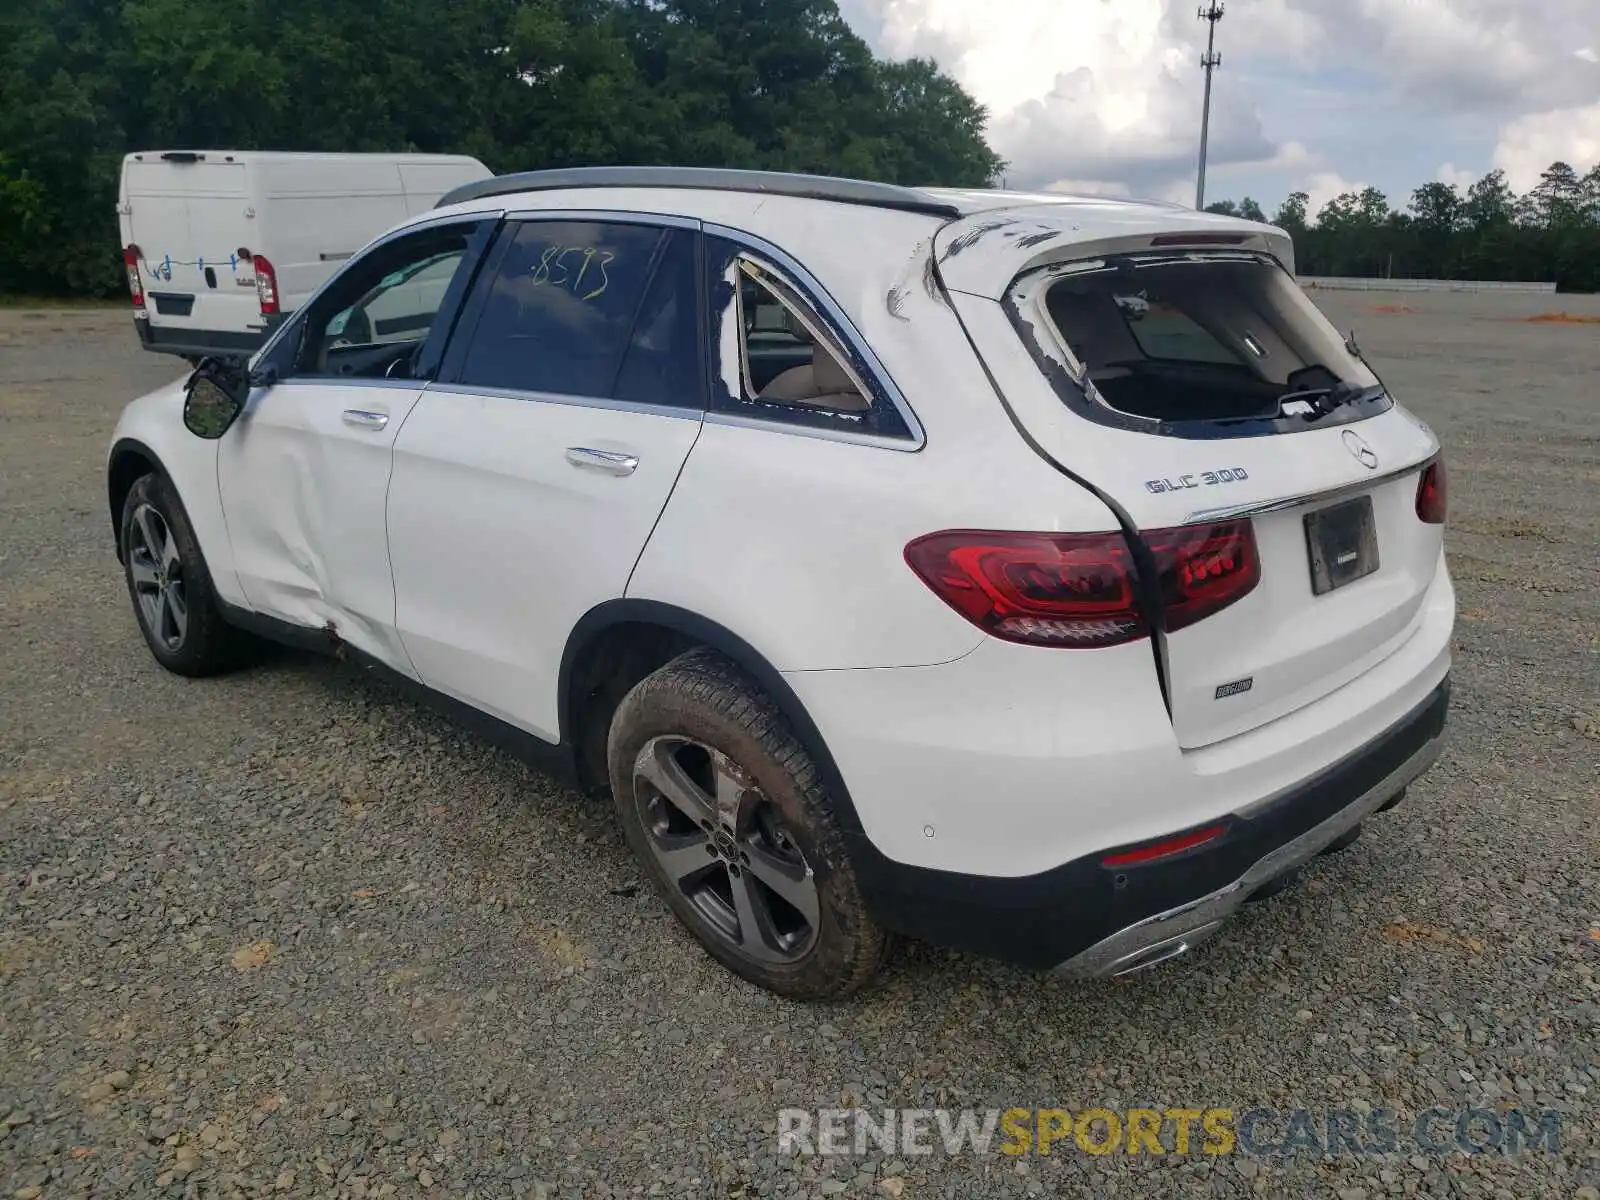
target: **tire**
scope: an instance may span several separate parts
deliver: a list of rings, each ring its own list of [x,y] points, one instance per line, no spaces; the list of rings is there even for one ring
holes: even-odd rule
[[[162,474],[152,473],[140,477],[128,492],[121,515],[120,535],[125,577],[138,625],[155,659],[169,671],[183,676],[200,677],[214,675],[242,665],[250,656],[253,641],[243,632],[227,624],[220,613],[209,573],[188,519],[174,488]]]
[[[609,773],[618,816],[630,847],[665,902],[712,956],[741,978],[785,997],[800,1000],[840,999],[861,990],[875,978],[888,954],[889,940],[868,915],[843,838],[815,765],[771,700],[727,658],[699,648],[674,659],[639,683],[624,697],[613,718],[608,741]]]

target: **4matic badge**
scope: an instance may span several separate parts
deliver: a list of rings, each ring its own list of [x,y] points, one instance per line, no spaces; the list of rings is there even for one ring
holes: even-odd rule
[[[1249,478],[1247,471],[1240,467],[1203,471],[1196,474],[1184,474],[1174,478],[1167,477],[1145,481],[1144,485],[1149,492],[1157,494],[1205,486],[1209,486],[1243,481]]]

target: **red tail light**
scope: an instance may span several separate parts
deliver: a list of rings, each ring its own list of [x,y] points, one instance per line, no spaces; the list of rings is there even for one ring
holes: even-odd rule
[[[1251,592],[1260,580],[1260,567],[1252,525],[1246,520],[1149,531],[1144,537],[1156,562],[1167,632],[1177,631],[1221,610]]]
[[[280,313],[278,287],[274,267],[266,257],[255,253],[252,258],[255,270],[255,279],[260,311],[262,315],[271,315]]]
[[[1436,459],[1425,468],[1420,477],[1416,500],[1416,513],[1424,523],[1437,524],[1445,523],[1447,511],[1447,475],[1443,457]]]
[[[1140,600],[1135,560],[1122,533],[1059,534],[957,530],[932,534],[914,540],[905,548],[906,563],[943,600],[972,623],[999,638],[1020,643],[1071,648],[1096,648],[1124,643],[1149,635],[1149,626]],[[1153,531],[1145,537],[1154,558],[1169,630],[1182,628],[1238,600],[1257,584],[1260,570],[1250,523],[1229,523]]]
[[[145,307],[145,299],[139,267],[141,252],[139,246],[130,244],[122,251],[127,277],[127,282],[133,305],[142,311]]]
[[[1227,830],[1227,823],[1223,822],[1201,829],[1165,838],[1103,857],[1101,861],[1103,867],[1117,867],[1147,864],[1207,844],[1220,838]]]
[[[1114,645],[1145,636],[1148,630],[1136,596],[1136,568],[1121,533],[1057,534],[1014,532],[946,531],[917,538],[904,549],[907,564],[941,599],[974,624],[997,637],[1021,643],[1084,648]]]

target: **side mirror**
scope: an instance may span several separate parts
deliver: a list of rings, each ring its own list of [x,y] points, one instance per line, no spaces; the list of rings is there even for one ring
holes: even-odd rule
[[[218,358],[207,358],[202,361],[187,383],[183,412],[184,425],[196,436],[211,440],[222,438],[243,410],[250,386],[241,364]]]

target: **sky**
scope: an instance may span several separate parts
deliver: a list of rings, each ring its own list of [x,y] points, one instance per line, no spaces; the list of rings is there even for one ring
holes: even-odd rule
[[[1271,214],[1292,190],[1309,192],[1313,216],[1332,195],[1373,185],[1402,209],[1416,186],[1436,179],[1465,186],[1494,167],[1503,168],[1517,191],[1526,191],[1557,158],[1584,172],[1600,161],[1600,0],[1229,0],[1216,36],[1223,63],[1215,76],[1206,200],[1252,196]],[[1131,194],[1193,203],[1207,23],[1196,17],[1199,0],[838,0],[846,21],[881,55],[932,57],[990,110],[989,142],[1008,162],[1006,185]]]

